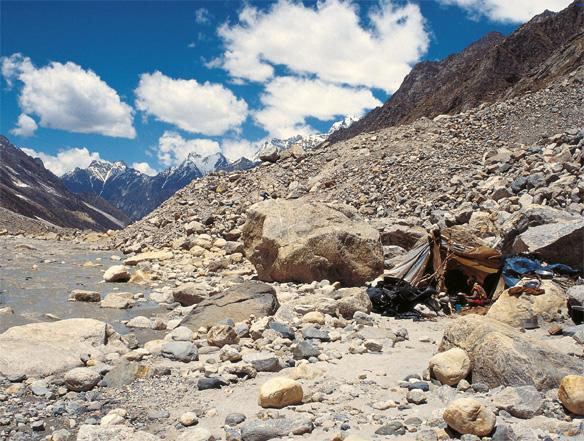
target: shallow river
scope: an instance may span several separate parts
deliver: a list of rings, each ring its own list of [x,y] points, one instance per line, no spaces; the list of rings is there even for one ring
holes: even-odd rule
[[[0,333],[12,326],[25,323],[56,320],[46,314],[50,314],[60,319],[73,318],[93,318],[111,323],[120,332],[124,333],[128,330],[119,322],[140,315],[151,316],[162,309],[154,302],[139,302],[132,308],[125,310],[99,308],[99,303],[68,302],[68,295],[74,289],[82,289],[100,292],[102,299],[108,293],[117,290],[121,292],[148,293],[149,289],[138,285],[126,283],[119,284],[102,282],[102,272],[110,266],[121,263],[110,258],[117,255],[123,258],[121,253],[91,250],[88,244],[79,244],[63,241],[47,241],[24,238],[11,238],[1,237],[0,242],[0,307],[11,306],[15,313],[10,315],[0,315]],[[91,262],[100,266],[82,266],[87,262]]]

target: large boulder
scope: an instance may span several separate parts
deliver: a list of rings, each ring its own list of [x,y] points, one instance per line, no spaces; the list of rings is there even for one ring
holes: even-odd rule
[[[512,252],[512,247],[516,238],[530,227],[534,227],[542,225],[570,222],[581,220],[581,217],[573,215],[564,210],[555,209],[551,207],[532,204],[524,207],[520,210],[507,217],[501,217],[501,220],[496,223],[497,230],[502,238],[498,248],[505,254]]]
[[[445,329],[444,334],[439,350],[444,351],[457,347],[463,349],[468,354],[471,361],[473,382],[485,383],[492,388],[499,386],[513,386],[532,385],[542,392],[559,386],[562,378],[567,375],[580,373],[583,369],[580,361],[575,358],[560,352],[551,346],[523,334],[518,330],[497,320],[475,315],[468,315],[455,320]]]
[[[443,384],[451,386],[455,386],[463,379],[467,377],[471,369],[471,364],[470,359],[464,350],[457,348],[453,348],[447,351],[438,353],[431,358],[429,362],[429,369],[433,376]]]
[[[277,200],[263,201],[252,206],[247,213],[248,217],[243,229],[243,238],[246,257],[254,264],[260,280],[271,281],[308,283],[321,280],[338,281],[348,286],[359,286],[383,273],[383,252],[379,234],[375,229],[359,220],[355,211],[347,206],[335,206],[300,200]]]
[[[564,290],[557,284],[549,280],[543,280],[540,287],[544,290],[544,294],[534,295],[526,293],[515,294],[511,294],[509,290],[504,291],[488,311],[487,317],[497,320],[517,328],[521,328],[524,320],[534,317],[540,317],[547,321],[552,321],[560,316],[567,316],[567,299]]]
[[[247,320],[252,314],[257,318],[273,315],[277,310],[279,306],[274,288],[267,284],[254,281],[247,281],[231,287],[219,294],[212,296],[198,304],[183,320],[180,324],[194,330],[202,326],[208,327],[216,324],[226,318],[230,318],[236,322]]]
[[[516,238],[513,244],[513,251],[516,253],[525,253],[534,255],[543,260],[552,263],[561,263],[570,265],[580,270],[584,270],[584,220],[579,222],[557,223],[537,226],[529,228],[523,233]]]
[[[5,376],[25,374],[30,377],[42,377],[63,372],[82,366],[80,355],[85,354],[90,354],[92,358],[99,358],[105,353],[118,351],[126,352],[127,348],[120,339],[111,326],[101,321],[90,319],[70,319],[47,323],[37,323],[13,327],[0,335],[0,374]]]
[[[495,428],[496,420],[495,414],[479,401],[472,398],[461,398],[450,403],[444,412],[443,417],[446,423],[454,430],[462,434],[472,434],[481,437],[487,436],[491,434]]]
[[[276,377],[266,381],[261,387],[258,402],[259,405],[264,408],[282,408],[288,406],[302,403],[303,395],[303,390],[300,383],[292,379],[284,377]]]
[[[563,405],[571,412],[577,415],[584,416],[584,376],[570,375],[562,379],[558,393],[558,396]]]

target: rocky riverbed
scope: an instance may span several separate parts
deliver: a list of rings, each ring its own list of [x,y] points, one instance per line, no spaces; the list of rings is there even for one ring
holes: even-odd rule
[[[101,308],[97,302],[67,301],[71,289],[96,290],[103,299],[108,292],[146,293],[146,298],[169,292],[184,300],[197,293],[193,286],[165,287],[151,281],[151,290],[129,283],[104,283],[103,271],[117,263],[117,253],[92,251],[88,244],[4,236],[2,245],[13,254],[2,262],[2,274],[22,274],[23,280],[12,277],[5,289],[2,322],[14,315],[5,311],[7,307],[33,325],[13,327],[0,336],[0,436],[7,440],[212,440],[265,440],[277,437],[313,440],[359,440],[391,438],[417,440],[449,439],[465,411],[463,405],[477,406],[486,418],[468,421],[466,440],[481,439],[475,434],[488,433],[491,440],[577,439],[582,433],[584,420],[568,410],[557,395],[563,375],[580,370],[584,359],[582,346],[571,336],[550,335],[553,323],[522,333],[504,323],[479,316],[429,316],[423,321],[399,320],[371,313],[362,288],[343,288],[328,282],[305,284],[247,282],[234,278],[223,296],[224,317],[219,320],[210,304],[197,315],[189,307],[162,301],[159,309],[140,301],[125,310]],[[51,301],[35,308],[38,291],[21,289],[29,276],[29,286],[46,285]],[[484,356],[468,326],[492,343],[491,355]],[[68,274],[67,289],[55,289],[64,275]],[[448,426],[446,408],[455,416]],[[136,339],[145,326],[150,333]],[[138,317],[130,328],[123,324]],[[240,307],[230,310],[231,299]],[[68,317],[98,318],[72,320]],[[500,376],[488,374],[500,370]]]

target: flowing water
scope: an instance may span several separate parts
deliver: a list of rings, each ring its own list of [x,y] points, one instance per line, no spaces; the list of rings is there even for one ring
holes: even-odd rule
[[[119,322],[140,315],[151,316],[161,310],[158,304],[149,301],[139,302],[132,308],[124,310],[100,308],[99,303],[69,302],[68,297],[70,292],[75,289],[80,289],[100,292],[103,299],[107,294],[116,290],[123,292],[144,293],[146,297],[150,289],[138,285],[127,283],[105,283],[102,279],[102,272],[110,266],[122,263],[111,258],[116,255],[123,257],[120,253],[91,250],[88,244],[78,244],[66,241],[47,241],[24,238],[0,238],[0,307],[9,306],[14,310],[14,314],[0,316],[0,333],[12,326],[27,323],[72,318],[92,318],[108,322],[119,332],[125,333],[129,331]],[[83,266],[87,262],[91,262],[97,266]]]

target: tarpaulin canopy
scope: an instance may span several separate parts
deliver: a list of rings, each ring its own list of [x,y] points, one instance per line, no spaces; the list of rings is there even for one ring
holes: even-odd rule
[[[501,270],[502,264],[501,254],[467,231],[461,228],[446,228],[434,232],[423,239],[411,250],[401,258],[397,265],[385,274],[402,279],[417,287],[426,284],[431,281],[435,281],[438,289],[444,290],[446,274],[450,271],[457,270],[464,274],[469,280],[473,280],[483,285],[488,276],[496,274]]]

